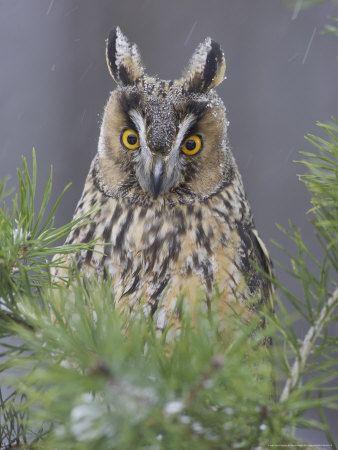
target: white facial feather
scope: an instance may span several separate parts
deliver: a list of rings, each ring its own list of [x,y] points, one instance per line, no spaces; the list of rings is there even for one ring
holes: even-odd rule
[[[137,153],[135,155],[137,159],[143,159],[145,168],[150,169],[152,162],[153,157],[151,152],[147,144],[146,139],[146,131],[144,119],[139,113],[139,112],[133,109],[129,113],[130,118],[132,119],[137,129],[139,135],[140,145],[140,151]]]
[[[174,145],[172,149],[166,159],[169,174],[171,172],[172,172],[177,162],[177,158],[181,148],[183,139],[189,129],[195,118],[194,115],[190,114],[192,115],[187,116],[179,126],[179,131],[177,134]]]

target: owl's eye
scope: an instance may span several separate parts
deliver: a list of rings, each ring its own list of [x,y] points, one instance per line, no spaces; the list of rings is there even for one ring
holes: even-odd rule
[[[190,156],[197,154],[201,149],[202,147],[202,139],[200,136],[196,135],[192,135],[187,138],[184,142],[182,148],[183,153]]]
[[[133,130],[129,128],[123,131],[121,135],[121,141],[125,148],[129,149],[130,150],[134,150],[138,148],[139,146],[139,138],[137,133]]]

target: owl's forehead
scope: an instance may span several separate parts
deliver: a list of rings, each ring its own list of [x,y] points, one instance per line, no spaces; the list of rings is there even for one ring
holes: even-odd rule
[[[164,150],[170,147],[175,139],[178,123],[178,117],[173,103],[164,98],[159,98],[152,96],[144,99],[141,111],[142,111],[145,121],[147,142],[150,146],[159,150]]]
[[[149,77],[145,77],[137,81],[134,86],[123,87],[118,89],[121,93],[120,100],[125,110],[135,109],[141,112],[145,118],[151,117],[152,121],[156,116],[173,120],[174,116],[180,117],[185,111],[202,110],[211,98],[209,94],[192,93],[187,90],[185,83],[180,80],[161,80]]]
[[[125,115],[130,116],[128,117],[137,115],[143,123],[147,141],[150,146],[155,148],[162,149],[169,148],[173,143],[182,122],[188,115],[192,116],[197,120],[201,118],[206,111],[209,96],[202,94],[193,94],[187,91],[184,84],[180,80],[170,81],[160,80],[143,77],[136,85],[119,89],[120,93],[119,100]]]

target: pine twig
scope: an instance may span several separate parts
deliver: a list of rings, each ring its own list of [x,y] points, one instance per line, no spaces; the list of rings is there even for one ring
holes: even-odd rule
[[[331,313],[338,301],[338,288],[336,288],[328,301],[321,310],[318,318],[314,325],[309,329],[300,348],[299,354],[296,359],[291,369],[291,373],[285,384],[284,388],[280,397],[280,402],[287,400],[291,392],[298,382],[300,375],[303,370],[309,355],[315,342],[319,336]]]

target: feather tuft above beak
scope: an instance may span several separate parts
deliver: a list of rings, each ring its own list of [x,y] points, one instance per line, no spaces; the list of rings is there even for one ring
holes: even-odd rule
[[[151,173],[151,183],[150,188],[151,186],[151,192],[155,200],[156,200],[161,190],[163,182],[163,171],[164,167],[162,157],[158,156],[154,163],[152,172]]]

